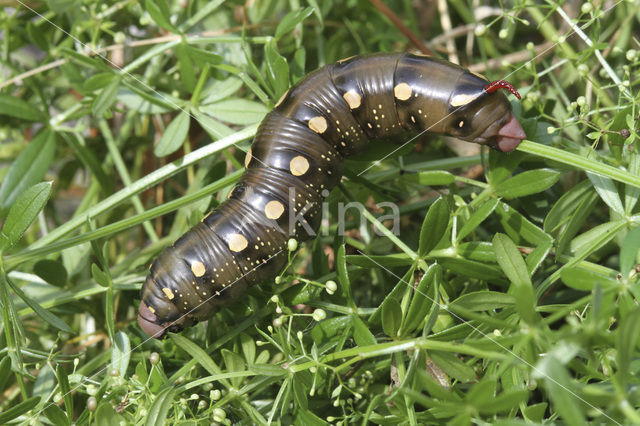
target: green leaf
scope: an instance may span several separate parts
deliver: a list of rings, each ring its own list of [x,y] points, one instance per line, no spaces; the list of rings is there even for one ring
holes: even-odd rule
[[[350,331],[350,328],[353,322],[352,318],[349,316],[338,316],[324,320],[316,324],[311,331],[311,336],[316,343],[321,344],[327,341],[333,337],[338,333],[344,330]]]
[[[214,141],[230,135],[235,132],[229,127],[210,117],[205,114],[198,112],[197,113],[194,109],[193,116],[196,120],[211,137]]]
[[[566,425],[587,425],[584,413],[584,409],[569,375],[566,369],[556,357],[547,355],[537,364],[534,374],[537,379],[543,380],[546,393],[552,401],[554,407]]]
[[[77,4],[77,2],[73,0],[46,0],[51,10],[58,14],[62,14],[70,8]]]
[[[59,389],[62,394],[65,406],[67,416],[69,421],[73,420],[74,411],[73,406],[73,397],[70,385],[68,379],[67,373],[63,364],[58,364],[56,370],[56,375],[58,382]]]
[[[26,27],[29,37],[34,44],[40,49],[45,52],[48,52],[50,48],[49,41],[46,36],[46,32],[39,28],[39,26],[36,26],[33,21],[28,22]]]
[[[113,71],[108,68],[98,59],[82,54],[70,49],[66,48],[62,48],[60,53],[70,57],[74,61],[84,66],[104,72],[109,72]]]
[[[34,273],[45,281],[57,287],[63,287],[67,284],[68,274],[63,264],[58,261],[50,259],[43,259],[36,263],[33,268]]]
[[[575,210],[569,215],[569,219],[565,228],[559,234],[557,238],[556,256],[562,255],[567,253],[572,240],[579,231],[583,228],[591,213],[599,202],[599,197],[592,189],[586,196],[575,204],[577,204]]]
[[[178,44],[174,49],[176,56],[178,60],[178,65],[180,72],[181,81],[184,85],[187,90],[191,93],[194,89],[196,85],[196,80],[194,68],[191,58],[187,50],[188,46],[184,44]]]
[[[254,339],[246,333],[241,333],[239,337],[241,342],[241,346],[244,358],[247,364],[252,364],[255,362],[256,354],[256,345]]]
[[[44,409],[44,413],[49,420],[56,426],[61,425],[67,425],[72,424],[68,418],[65,413],[61,408],[54,404],[50,404]]]
[[[352,299],[351,287],[351,283],[349,277],[346,265],[345,246],[343,242],[339,247],[337,253],[335,261],[335,265],[342,292],[347,301],[354,306],[355,305]]]
[[[111,426],[126,423],[124,419],[120,414],[116,413],[109,401],[105,400],[100,402],[95,415],[96,426]],[[147,417],[150,415],[148,413]],[[153,405],[151,408],[153,409]]]
[[[543,261],[547,258],[553,246],[553,241],[549,241],[546,243],[542,243],[534,249],[527,255],[526,260],[527,268],[529,272],[529,275],[533,275],[536,270],[541,266]]]
[[[438,198],[431,206],[428,211],[423,222],[420,233],[420,240],[418,253],[419,257],[423,257],[433,249],[440,241],[443,237],[447,229],[449,220],[450,212],[447,202],[442,198]]]
[[[272,40],[265,45],[265,56],[267,68],[267,79],[274,89],[275,99],[279,99],[286,91],[289,87],[289,67],[285,58],[279,54],[275,40]]]
[[[300,409],[297,411],[297,415],[293,424],[299,424],[307,426],[329,426],[330,424],[323,420],[311,411],[308,409]]]
[[[249,370],[254,373],[261,376],[270,376],[274,377],[287,375],[289,374],[288,370],[284,368],[279,365],[269,364],[254,364],[249,366]]]
[[[3,356],[0,362],[0,391],[4,390],[7,382],[10,377],[11,371],[11,361],[9,356]]]
[[[614,181],[609,178],[601,176],[588,172],[587,171],[587,176],[600,197],[611,209],[622,216],[625,216],[625,211],[619,194]]]
[[[627,223],[626,220],[617,220],[599,224],[573,239],[571,243],[571,249],[573,253],[587,253],[592,252],[600,248],[613,239],[618,232],[625,228]]]
[[[168,6],[168,2],[165,0],[145,0],[145,6],[146,10],[157,25],[163,28],[168,31],[175,33],[181,33],[170,21],[170,12]]]
[[[173,404],[177,391],[172,387],[166,387],[160,391],[154,400],[145,419],[145,426],[161,426],[166,423],[167,415]]]
[[[438,351],[430,351],[429,356],[433,362],[448,375],[462,382],[470,382],[476,380],[476,373],[473,368],[467,365],[454,355],[446,352]]]
[[[18,156],[11,165],[7,173],[2,180],[0,188],[0,211],[4,210],[11,206],[19,196],[25,192],[31,186],[42,180],[49,168],[53,158],[55,150],[55,137],[53,132],[47,129],[39,133]]]
[[[593,291],[597,285],[598,285],[605,289],[619,286],[620,284],[615,278],[600,274],[594,271],[575,267],[564,267],[561,272],[561,280],[569,287],[577,290],[586,291]]]
[[[407,313],[404,319],[402,335],[405,335],[421,327],[431,308],[436,301],[436,287],[440,285],[442,278],[442,272],[441,267],[437,264],[433,264],[428,269],[418,284],[416,288]]]
[[[570,189],[557,200],[545,218],[543,228],[546,233],[553,233],[561,226],[570,220],[571,216],[586,197],[593,193],[592,185],[589,180],[584,180]]]
[[[551,236],[547,234],[541,229],[526,218],[515,209],[506,203],[501,202],[497,207],[495,211],[500,218],[500,222],[504,229],[512,240],[520,245],[524,240],[534,245],[541,245],[553,240]]]
[[[514,296],[516,300],[516,308],[523,320],[529,324],[533,324],[536,320],[535,303],[535,298],[532,284],[526,264],[519,252],[517,247],[509,237],[498,232],[493,239],[493,244],[496,254],[498,262],[507,277],[508,277],[512,284],[510,291]]]
[[[223,348],[221,351],[221,353],[225,363],[226,371],[231,372],[238,372],[246,370],[246,365],[242,356],[233,352]],[[238,376],[231,378],[232,385],[238,388],[244,379],[243,377]]]
[[[7,245],[12,246],[17,242],[35,219],[47,202],[51,192],[52,182],[42,182],[27,189],[16,201],[10,209],[6,220],[2,228],[1,234],[6,237]]]
[[[109,287],[109,279],[106,273],[101,270],[99,266],[94,263],[94,264],[91,265],[91,271],[94,281],[103,287]]]
[[[21,98],[15,97],[10,95],[0,94],[0,115],[6,115],[17,118],[30,121],[42,121],[45,119],[45,115],[39,110],[32,106]]]
[[[134,110],[141,114],[159,114],[186,108],[188,103],[182,99],[176,98],[166,93],[157,90],[154,92],[148,93],[138,88],[134,85],[123,81],[123,87],[119,90],[118,101],[123,103],[128,108]]]
[[[542,423],[546,412],[549,405],[545,402],[540,403],[527,406],[522,412],[526,420],[531,421],[537,423]]]
[[[624,189],[625,193],[625,215],[630,216],[635,206],[640,198],[640,188],[629,185],[625,185]],[[630,154],[631,157],[629,161],[628,168],[629,173],[635,176],[640,176],[640,155],[636,152]]]
[[[397,334],[402,322],[402,309],[399,302],[395,299],[390,299],[384,303],[382,307],[382,324],[383,330],[387,336],[393,338],[397,337]]]
[[[7,278],[7,281],[15,294],[27,304],[35,313],[47,323],[60,330],[69,333],[73,333],[73,330],[61,319],[47,310],[41,307],[38,303],[23,292],[21,288],[15,285],[11,280]]]
[[[544,191],[556,183],[560,177],[561,173],[555,170],[549,169],[537,169],[523,172],[494,186],[494,192],[499,196],[509,199],[521,197]]]
[[[207,353],[199,346],[192,341],[180,335],[172,333],[169,333],[170,339],[179,347],[183,350],[211,374],[214,375],[221,374],[221,371],[219,367]]]
[[[472,386],[465,398],[468,403],[474,406],[478,409],[483,406],[492,403],[496,393],[497,385],[496,379],[486,375],[482,380]]]
[[[216,65],[221,63],[223,59],[222,56],[213,53],[190,45],[186,45],[185,49],[187,54],[191,57],[192,60],[202,67],[207,64],[212,65]]]
[[[184,142],[188,133],[190,122],[190,117],[187,112],[181,111],[174,118],[165,130],[160,140],[154,150],[154,154],[158,157],[164,157],[178,150]]]
[[[638,258],[640,254],[640,227],[637,227],[628,232],[622,244],[620,252],[620,272],[622,273],[623,279],[627,279],[629,273],[635,266],[638,262]]]
[[[494,198],[487,201],[480,206],[469,218],[458,232],[456,241],[459,242],[477,228],[495,209],[499,202],[500,201]]]
[[[126,377],[126,374],[130,359],[131,351],[131,347],[128,335],[122,331],[115,332],[111,358],[111,368],[120,371],[120,377]]]
[[[263,119],[268,110],[263,104],[257,102],[241,99],[232,98],[202,106],[198,109],[224,122],[241,125],[247,125],[259,122]]]
[[[115,77],[104,89],[101,90],[95,98],[92,104],[92,114],[97,118],[102,118],[110,107],[114,104],[117,98],[120,82],[121,81],[119,77]]]
[[[513,409],[513,407],[517,407],[522,403],[526,401],[530,391],[526,389],[516,389],[509,391],[505,391],[491,399],[490,403],[485,404],[478,407],[479,412],[490,415],[509,411]]]
[[[449,185],[455,181],[455,176],[449,172],[445,171],[435,170],[437,171],[425,171],[417,173],[411,174],[403,174],[402,179],[408,182],[414,182],[426,186],[438,186]]]
[[[412,285],[408,283],[413,283],[414,277],[415,266],[412,264],[405,274],[399,281],[392,290],[393,291],[387,293],[382,303],[378,307],[374,313],[369,319],[369,324],[374,324],[379,323],[382,315],[382,310],[386,303],[390,303],[390,300],[394,299],[397,303],[402,297],[404,293],[405,295],[412,286]]]
[[[358,316],[354,314],[352,318],[354,328],[353,333],[354,339],[357,345],[362,347],[363,346],[376,345],[377,341],[374,336],[366,325]]]
[[[525,156],[522,152],[516,151],[510,153],[506,155],[498,152],[494,150],[490,150],[489,157],[489,170],[487,176],[488,181],[493,188],[494,188],[510,176],[515,170]]]
[[[293,30],[296,26],[313,13],[313,7],[308,7],[304,9],[296,9],[287,13],[277,26],[275,34],[275,38],[277,39],[287,34]]]
[[[504,278],[501,271],[497,266],[461,258],[443,258],[437,258],[443,268],[447,269],[456,274],[478,279],[492,281],[499,281]]]
[[[382,265],[386,267],[407,266],[412,264],[413,260],[405,253],[395,253],[387,255],[346,255],[346,263],[366,268],[376,268]]]
[[[462,243],[455,247],[456,254],[469,260],[495,264],[497,261],[492,244],[488,242],[478,241],[472,241],[468,242]]]
[[[13,405],[5,409],[0,414],[0,424],[8,424],[11,420],[15,419],[24,414],[28,412],[38,405],[40,401],[40,396],[34,396],[22,402]]]
[[[242,80],[234,76],[231,76],[223,80],[216,81],[209,85],[208,85],[203,89],[201,97],[201,104],[209,104],[227,98],[239,90],[242,86]]]
[[[626,389],[628,380],[631,376],[635,375],[635,368],[632,372],[630,368],[632,362],[637,355],[636,349],[640,332],[640,308],[636,307],[626,315],[621,321],[620,327],[618,330],[616,344],[617,370],[616,377],[619,383],[619,389]]]
[[[114,80],[117,76],[112,72],[102,72],[94,75],[88,78],[83,84],[83,89],[89,91],[93,91],[101,89],[105,87]]]
[[[304,380],[300,379],[303,374],[309,372],[303,371],[304,372],[296,373],[292,378],[291,376],[292,387],[294,399],[299,407],[306,410],[308,407],[307,389],[304,383]]]
[[[457,306],[469,311],[485,311],[504,308],[515,305],[515,298],[511,295],[502,292],[484,291],[479,291],[462,295],[449,304],[454,310]]]

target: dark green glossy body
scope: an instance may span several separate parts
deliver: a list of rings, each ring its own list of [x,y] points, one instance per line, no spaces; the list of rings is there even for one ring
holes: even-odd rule
[[[487,93],[483,91],[488,81],[446,61],[407,54],[378,54],[353,58],[324,67],[308,75],[288,92],[262,122],[246,160],[247,169],[228,199],[169,248],[165,249],[151,267],[150,274],[143,287],[139,321],[145,332],[160,337],[166,329],[176,331],[210,317],[218,308],[241,296],[248,286],[274,277],[282,268],[287,258],[287,241],[291,238],[305,240],[313,237],[320,224],[322,199],[342,178],[343,157],[359,153],[371,140],[383,137],[388,138],[426,130],[438,133],[446,133],[479,143],[495,144],[495,132],[511,118],[510,105],[503,93]]]

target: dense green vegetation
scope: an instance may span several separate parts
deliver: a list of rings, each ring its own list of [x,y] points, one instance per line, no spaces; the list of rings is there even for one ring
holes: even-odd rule
[[[391,10],[366,0],[136,1],[6,0],[0,13],[0,302],[2,309],[0,349],[0,423],[205,424],[489,424],[640,424],[639,338],[640,162],[637,129],[640,2],[492,2],[389,2]],[[243,158],[260,120],[290,85],[315,68],[358,53],[426,49],[495,79],[509,79],[524,97],[512,105],[529,138],[510,155],[482,150],[455,156],[446,137],[427,135],[369,168],[389,145],[381,144],[347,163],[345,180],[328,198],[329,221],[321,237],[292,251],[290,267],[276,280],[250,290],[248,298],[219,312],[213,319],[162,341],[149,340],[135,323],[140,288],[153,258],[228,195],[243,169]],[[400,234],[380,233],[382,211],[370,209],[361,220],[349,215],[346,236],[334,238],[338,203],[347,200],[373,205],[388,200],[400,205]]]

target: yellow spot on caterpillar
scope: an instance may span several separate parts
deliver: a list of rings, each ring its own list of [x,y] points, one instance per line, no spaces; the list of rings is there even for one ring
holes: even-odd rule
[[[412,90],[410,86],[406,83],[400,83],[394,87],[394,94],[397,99],[401,100],[405,100],[409,99],[412,93]]]
[[[343,97],[347,103],[350,109],[354,109],[358,108],[361,104],[361,95],[356,92],[352,90],[349,91],[345,93],[344,93]]]
[[[279,219],[284,211],[284,206],[281,202],[276,200],[273,200],[268,202],[265,206],[265,215],[270,219]]]
[[[245,167],[249,167],[248,166],[252,158],[252,152],[251,147],[247,152],[246,154],[244,163]]]
[[[465,94],[459,94],[454,96],[451,100],[450,105],[454,107],[462,106],[468,104],[477,98],[482,93],[479,93],[471,95]]]
[[[162,290],[166,297],[170,300],[172,300],[174,297],[174,295],[172,291],[168,288],[163,288]]]
[[[204,275],[206,271],[206,269],[203,263],[199,261],[195,262],[191,264],[191,269],[193,273],[196,277],[200,277]]]
[[[307,159],[302,156],[295,156],[290,162],[290,170],[292,174],[296,176],[300,176],[305,174],[309,168],[309,163]]]
[[[309,120],[308,125],[310,129],[317,133],[321,134],[325,132],[327,128],[327,122],[325,118],[321,116],[316,116]]]
[[[151,313],[155,313],[155,309],[151,306],[148,306],[148,308]]]
[[[275,107],[278,107],[284,100],[287,96],[289,92],[289,90],[287,90],[280,98],[275,105]]]
[[[229,247],[232,251],[237,252],[239,252],[243,250],[248,246],[248,242],[247,240],[243,235],[239,234],[232,234],[229,239]]]
[[[458,127],[461,128],[463,127],[465,123],[464,120],[462,120],[458,123]]]

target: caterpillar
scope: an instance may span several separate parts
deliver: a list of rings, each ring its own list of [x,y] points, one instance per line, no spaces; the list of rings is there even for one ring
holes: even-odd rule
[[[169,331],[176,332],[211,317],[219,308],[241,297],[248,287],[276,276],[287,262],[287,242],[291,237],[303,242],[313,237],[320,224],[320,204],[342,177],[343,158],[357,154],[372,140],[396,137],[425,130],[451,135],[464,140],[487,145],[504,152],[513,150],[526,135],[511,111],[510,104],[502,88],[521,98],[512,85],[502,80],[494,82],[443,60],[410,54],[380,53],[355,57],[325,66],[309,74],[286,92],[261,123],[245,160],[246,170],[226,201],[220,205],[157,257],[142,288],[138,319],[139,327],[150,336],[161,338]]]

